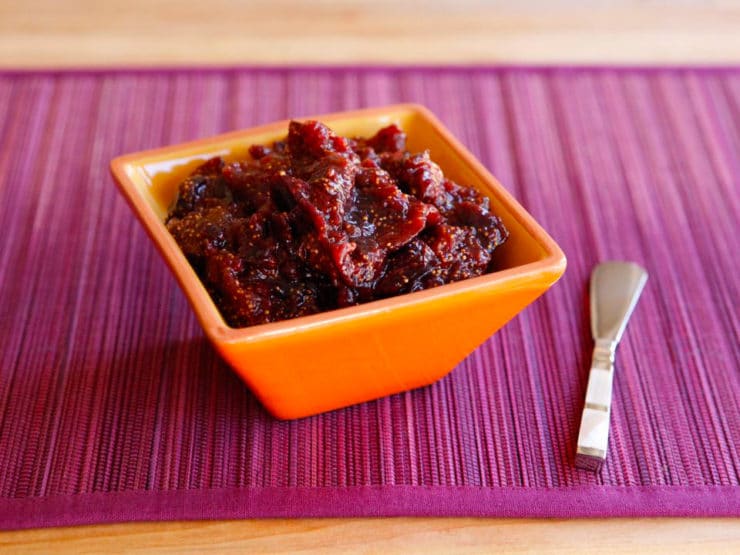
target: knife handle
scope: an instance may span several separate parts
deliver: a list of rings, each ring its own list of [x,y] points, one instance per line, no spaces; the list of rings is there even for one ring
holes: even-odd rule
[[[577,444],[576,459],[576,467],[594,471],[599,470],[606,457],[609,433],[609,429],[616,343],[604,340],[598,340],[594,348],[585,401]]]

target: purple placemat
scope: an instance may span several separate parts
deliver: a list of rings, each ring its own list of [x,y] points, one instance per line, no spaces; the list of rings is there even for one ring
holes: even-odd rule
[[[0,528],[14,528],[139,520],[296,516],[441,515],[520,516],[740,515],[740,411],[738,251],[740,186],[740,70],[732,69],[475,68],[362,68],[242,69],[0,74]],[[410,100],[428,105],[555,237],[569,257],[569,268],[561,282],[436,385],[299,421],[275,422],[209,346],[175,282],[109,179],[107,162],[118,154],[188,140],[283,118]],[[589,272],[597,261],[614,258],[638,261],[652,276],[619,350],[608,462],[600,476],[574,469],[573,458],[591,351],[585,294]]]

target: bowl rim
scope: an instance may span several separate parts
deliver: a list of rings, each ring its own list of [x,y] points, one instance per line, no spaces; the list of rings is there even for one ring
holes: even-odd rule
[[[312,329],[361,320],[401,308],[410,308],[441,298],[511,285],[539,282],[543,275],[549,275],[553,282],[564,272],[566,264],[565,255],[556,242],[482,164],[444,125],[427,107],[415,103],[402,103],[378,107],[345,111],[288,119],[172,145],[130,153],[116,157],[110,163],[110,170],[116,184],[171,270],[186,296],[207,336],[217,343],[247,343]],[[142,159],[172,155],[224,142],[231,142],[244,136],[284,131],[292,120],[317,120],[328,123],[347,119],[376,117],[387,114],[404,112],[420,116],[430,124],[450,150],[456,153],[469,168],[487,187],[487,193],[495,197],[498,202],[506,206],[510,214],[539,245],[544,252],[544,256],[536,261],[434,288],[277,322],[239,328],[230,327],[223,318],[220,311],[174,239],[143,197],[129,174],[130,168],[143,166]]]

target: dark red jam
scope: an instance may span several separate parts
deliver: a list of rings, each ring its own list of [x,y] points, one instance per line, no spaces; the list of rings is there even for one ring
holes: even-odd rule
[[[251,160],[229,162],[215,157],[201,166],[179,186],[179,195],[166,220],[167,227],[202,280],[229,325],[239,327],[278,321],[425,289],[491,272],[491,254],[509,236],[500,219],[490,212],[488,199],[472,188],[461,186],[446,178],[427,152],[414,154],[405,150],[406,134],[393,124],[368,139],[339,137],[319,121],[298,122],[291,122],[287,139],[269,146],[251,146]]]

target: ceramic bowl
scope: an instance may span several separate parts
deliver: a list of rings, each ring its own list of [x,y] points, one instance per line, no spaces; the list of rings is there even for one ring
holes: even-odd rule
[[[216,155],[230,159],[248,156],[247,147],[285,138],[288,120],[178,145],[121,156],[111,162],[111,171],[120,189],[175,276],[214,347],[273,415],[284,420],[307,416],[430,384],[447,374],[473,350],[551,286],[563,273],[567,262],[560,248],[535,220],[425,107],[407,104],[304,118],[321,120],[342,136],[369,136],[390,123],[398,123],[408,135],[408,151],[428,150],[447,176],[464,185],[473,186],[490,198],[493,212],[502,218],[511,236],[494,254],[499,270],[483,276],[419,292],[281,322],[236,329],[227,325],[201,282],[163,223],[181,180],[205,160]]]

